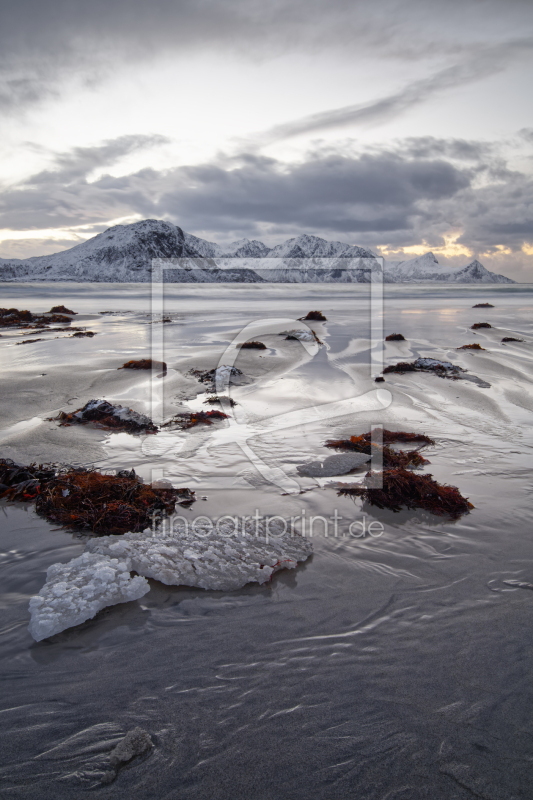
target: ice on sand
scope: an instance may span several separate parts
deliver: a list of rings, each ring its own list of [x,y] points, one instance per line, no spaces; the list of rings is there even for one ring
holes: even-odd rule
[[[331,477],[348,473],[355,469],[360,467],[371,460],[371,456],[363,453],[346,453],[329,456],[321,460],[298,465],[297,470],[300,475],[310,477]]]
[[[298,562],[306,560],[312,551],[312,546],[306,539],[288,529],[284,533],[284,524],[277,518],[270,521],[259,520],[249,521],[242,531],[242,520],[237,526],[231,518],[213,525],[208,519],[203,525],[198,518],[194,528],[183,520],[173,520],[173,530],[162,530],[155,533],[127,533],[121,536],[108,536],[90,540],[86,549],[93,553],[131,561],[132,569],[141,575],[155,579],[167,585],[185,585],[207,589],[229,591],[238,589],[251,582],[266,583],[277,570],[296,567]]]
[[[88,540],[85,554],[65,564],[54,564],[48,569],[46,585],[30,601],[31,622],[29,630],[34,639],[39,641],[91,618],[104,607],[140,598],[149,591],[148,576],[168,585],[184,585],[226,591],[238,589],[251,582],[266,583],[277,570],[296,567],[299,561],[305,561],[312,552],[311,542],[291,531],[281,519],[247,521],[244,529],[238,518],[221,519],[215,526],[207,518],[203,524],[197,519],[194,527],[180,518],[172,520],[172,530],[130,532],[120,536],[104,536]],[[131,571],[138,573],[136,577],[129,576]]]
[[[149,591],[149,583],[142,577],[130,577],[132,566],[128,560],[123,558],[119,559],[95,553],[87,552],[65,564],[55,563],[48,568],[46,583],[37,595],[31,598],[29,606],[31,617],[31,621],[28,629],[35,640],[39,641],[94,617],[99,610],[111,605],[138,599]]]

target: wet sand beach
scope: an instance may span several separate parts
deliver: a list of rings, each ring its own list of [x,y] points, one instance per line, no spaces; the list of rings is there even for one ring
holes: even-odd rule
[[[530,792],[533,701],[529,672],[532,652],[533,592],[512,582],[533,583],[531,484],[533,400],[533,286],[386,285],[382,336],[401,331],[406,340],[384,342],[384,366],[421,357],[453,362],[487,385],[420,372],[386,374],[378,385],[371,374],[369,285],[169,285],[165,290],[165,323],[152,319],[149,285],[4,284],[2,305],[43,312],[60,302],[78,312],[72,324],[96,332],[93,338],[69,339],[60,332],[38,333],[45,340],[19,347],[24,331],[2,330],[1,456],[23,464],[47,461],[111,470],[132,468],[147,481],[163,478],[196,491],[197,502],[179,512],[184,518],[261,515],[297,518],[297,528],[312,539],[314,556],[294,570],[278,572],[269,583],[232,592],[214,592],[151,582],[151,591],[140,600],[104,609],[95,619],[36,644],[27,631],[29,598],[43,586],[47,566],[81,555],[86,539],[41,520],[31,506],[1,502],[2,639],[4,751],[0,770],[3,798],[78,798],[95,786],[101,798],[325,798],[365,797],[370,800],[522,798]],[[324,441],[367,432],[372,425],[424,433],[436,441],[422,452],[431,462],[422,471],[458,488],[476,507],[456,522],[416,510],[394,513],[337,495],[333,483],[363,479],[365,467],[348,476],[316,478],[300,475],[297,466],[331,456]],[[211,393],[189,370],[210,370],[230,360],[243,374],[227,393],[236,401],[231,420],[144,436],[109,432],[90,426],[63,427],[47,419],[101,397],[163,421],[183,412],[214,409],[203,402]],[[154,751],[122,770],[113,785],[101,786],[111,747],[136,724],[150,733]],[[117,368],[130,359],[152,358],[151,342],[162,331],[167,375]],[[328,321],[308,323],[323,344],[286,339],[278,333],[307,327],[297,319],[318,308]],[[232,341],[250,323],[250,338],[263,341],[267,350],[234,351]],[[358,535],[374,519],[382,523],[382,536]],[[492,328],[472,330],[471,325],[485,320]],[[476,341],[484,350],[457,350]],[[525,341],[501,344],[503,336]],[[471,308],[484,301],[495,308]]]

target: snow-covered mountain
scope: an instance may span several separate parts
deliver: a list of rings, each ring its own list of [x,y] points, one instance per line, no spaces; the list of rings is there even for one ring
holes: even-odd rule
[[[329,242],[319,237],[304,234],[271,248],[259,241],[244,239],[222,246],[187,233],[177,226],[160,220],[146,220],[128,225],[117,225],[87,241],[60,253],[23,260],[13,259],[0,259],[0,281],[149,282],[152,276],[152,259],[180,259],[179,270],[166,273],[165,278],[174,281],[213,282],[367,282],[380,278],[381,262],[371,250],[335,241]],[[443,281],[465,283],[514,283],[509,278],[489,272],[477,260],[459,270],[441,266],[431,252],[405,262],[385,262],[383,280],[390,283],[405,282]],[[235,258],[247,259],[236,267]],[[347,258],[353,259],[347,270]]]
[[[514,283],[516,282],[502,275],[490,272],[476,259],[463,268],[452,268],[440,264],[432,252],[429,252],[410,260],[398,262],[385,262],[385,281],[390,282],[418,282],[439,281],[461,283]]]

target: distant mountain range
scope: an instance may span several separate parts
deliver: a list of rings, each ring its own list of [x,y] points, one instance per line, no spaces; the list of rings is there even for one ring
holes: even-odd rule
[[[368,282],[381,279],[381,262],[371,250],[338,242],[329,242],[316,236],[302,235],[271,248],[256,240],[243,239],[226,246],[221,246],[187,233],[173,224],[157,220],[146,220],[128,225],[117,225],[89,240],[57,254],[26,259],[0,259],[0,282],[52,281],[93,282],[149,282],[152,278],[152,259],[180,259],[179,268],[165,272],[165,280],[177,282]],[[411,282],[490,283],[516,283],[507,277],[490,272],[476,259],[463,268],[451,268],[440,265],[434,255],[430,252],[407,261],[384,263],[383,281],[389,283]],[[236,266],[234,258],[247,259]],[[354,259],[346,270],[346,258]]]

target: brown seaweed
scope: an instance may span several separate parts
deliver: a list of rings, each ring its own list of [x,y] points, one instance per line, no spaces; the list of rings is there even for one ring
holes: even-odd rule
[[[157,361],[152,359],[142,359],[138,360],[130,360],[117,369],[153,370],[157,370],[166,373],[167,369],[167,365],[166,362]]]
[[[405,337],[402,334],[398,333],[394,333],[385,337],[385,341],[405,341]]]
[[[494,305],[493,305],[489,303],[479,303],[475,305],[471,308],[494,308]]]
[[[40,483],[56,476],[56,468],[51,465],[41,465],[32,464],[28,466],[20,466],[10,459],[0,459],[0,497],[7,499],[25,502],[34,500],[40,490]]]
[[[418,370],[417,369],[414,362],[400,362],[395,365],[391,365],[385,368],[383,371],[384,374],[393,372],[398,373],[414,372]]]
[[[94,470],[68,467],[64,468],[48,464],[21,466],[8,459],[0,459],[0,496],[6,500],[28,502],[36,501],[36,512],[48,520],[74,530],[88,529],[98,534],[121,534],[127,531],[140,531],[152,525],[155,515],[164,516],[173,512],[175,504],[188,505],[196,500],[195,493],[187,488],[160,487],[156,485],[146,485],[136,475],[134,470],[123,470],[114,475],[105,475]]]
[[[96,427],[117,432],[140,433],[155,434],[159,430],[150,418],[131,409],[112,404],[104,400],[89,400],[85,406],[69,413],[61,412],[55,417],[49,418],[50,421],[57,421],[63,426],[92,424]]]
[[[379,456],[383,461],[383,465],[385,469],[394,467],[415,468],[430,462],[422,456],[417,449],[410,451],[394,450],[387,445],[397,441],[408,442],[419,442],[423,444],[434,444],[433,440],[423,435],[411,434],[404,432],[394,432],[383,430],[383,445],[371,442],[371,432],[358,436],[352,436],[346,440],[328,440],[324,445],[329,448],[344,451],[352,451]]]
[[[60,305],[52,307],[49,313],[53,314],[54,313],[58,313],[71,315],[75,315],[78,313],[71,310],[70,310],[63,305]]]
[[[477,329],[492,328],[491,324],[484,322],[480,323],[474,323],[471,327],[471,329],[475,330]]]
[[[511,342],[522,342],[522,344],[525,340],[512,337],[503,337],[501,341],[502,343]]]
[[[0,307],[0,327],[30,327],[43,326],[47,327],[53,323],[58,324],[62,323],[71,324],[71,318],[60,314],[36,315],[27,310],[19,310],[15,308],[6,309]]]
[[[454,380],[458,379],[459,373],[465,372],[464,369],[449,362],[444,362],[433,358],[421,357],[412,362],[400,362],[395,365],[390,365],[383,370],[383,374],[390,373],[398,373],[403,374],[409,372],[430,372],[442,378],[446,378]]]
[[[365,477],[364,484],[339,484],[337,493],[341,496],[358,497],[379,508],[399,512],[404,506],[408,509],[422,509],[439,516],[448,516],[455,520],[475,507],[461,495],[456,487],[440,484],[432,478],[431,474],[420,475],[402,468],[387,469],[382,473],[369,472]],[[382,487],[375,486],[377,477],[382,477]]]
[[[216,391],[217,368],[209,370],[190,369],[188,374],[192,375],[194,377],[199,381],[207,385],[209,390],[213,392]],[[234,378],[238,378],[243,375],[242,371],[233,366],[229,368],[229,379]],[[228,369],[228,367],[223,366],[223,368]]]
[[[323,315],[321,311],[315,311],[311,311],[304,317],[298,319],[301,321],[327,321],[327,318]]]
[[[266,350],[267,348],[265,344],[261,342],[257,341],[250,341],[246,342],[241,345],[241,349],[247,349]]]
[[[183,413],[177,415],[169,421],[163,424],[162,427],[167,427],[176,426],[184,430],[192,428],[199,424],[212,425],[214,421],[228,418],[228,415],[218,410],[212,410],[210,411],[204,411]]]
[[[66,338],[78,338],[89,337],[91,338],[98,334],[97,333],[92,331],[80,331],[73,333],[72,336]]]
[[[213,404],[220,403],[223,401],[227,403],[232,407],[238,405],[234,399],[224,395],[210,395],[204,400],[204,404],[215,405]]]
[[[134,470],[130,473],[124,472],[119,475],[106,475],[92,470],[70,470],[41,484],[40,491],[36,499],[36,512],[52,522],[76,530],[88,529],[97,534],[122,534],[128,531],[141,531],[151,526],[155,516],[166,516],[173,512],[177,501],[193,502],[195,493],[187,489],[161,488],[143,484],[135,475]]]
[[[462,350],[468,350],[466,349],[475,350],[485,350],[485,348],[483,348],[478,344],[480,343],[475,343],[471,344],[468,344],[461,346],[455,349]]]

